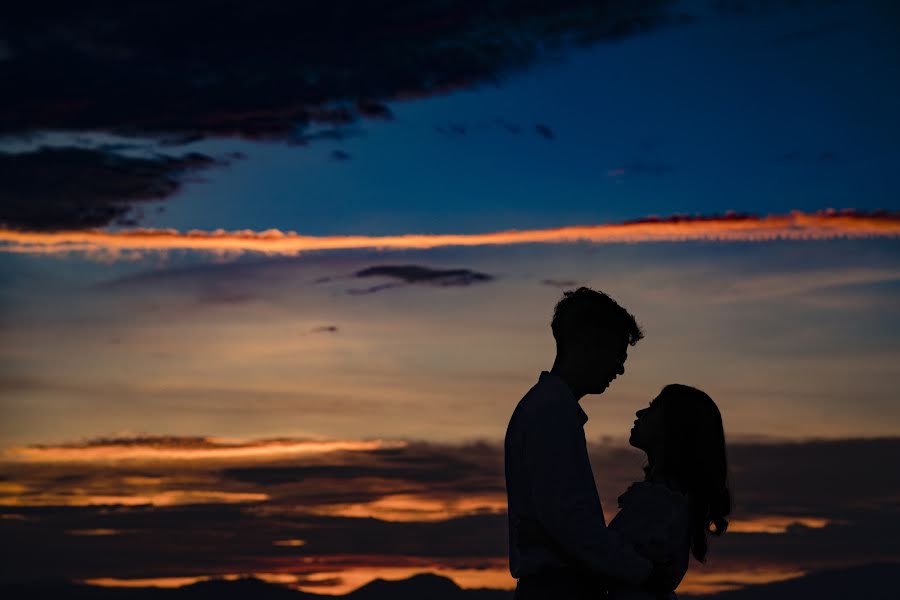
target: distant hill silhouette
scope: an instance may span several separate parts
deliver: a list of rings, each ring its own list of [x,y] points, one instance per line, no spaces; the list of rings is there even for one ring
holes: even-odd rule
[[[132,600],[381,600],[511,600],[512,591],[491,589],[463,589],[450,579],[438,575],[423,573],[403,580],[393,581],[376,579],[346,595],[337,596],[311,593],[293,590],[282,585],[269,583],[250,577],[232,581],[219,579],[199,582],[178,588],[118,588],[83,585],[64,581],[51,581],[0,585],[0,598],[7,600],[59,600],[63,599]]]
[[[51,581],[0,585],[0,596],[6,600],[55,600],[66,599],[127,600],[222,600],[242,599],[253,600],[511,600],[512,591],[489,589],[462,589],[450,579],[432,574],[420,574],[404,580],[392,581],[377,579],[345,595],[338,596],[296,591],[277,584],[267,583],[254,578],[246,578],[232,581],[222,580],[205,581],[174,589],[150,588],[108,588],[76,584],[63,581]],[[869,600],[900,597],[897,593],[897,584],[900,580],[900,563],[892,564],[874,564],[815,573],[783,582],[755,585],[740,590],[700,596],[678,594],[682,600],[792,600],[800,599],[823,600]]]
[[[679,594],[679,599],[728,600],[796,600],[800,599],[819,600],[868,600],[892,598],[900,598],[900,563],[892,564],[873,564],[811,573],[805,576],[779,582],[749,586],[742,589],[719,593],[714,595],[694,596]]]

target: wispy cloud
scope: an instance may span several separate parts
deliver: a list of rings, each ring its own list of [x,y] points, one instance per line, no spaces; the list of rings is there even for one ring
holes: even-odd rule
[[[309,236],[273,229],[260,232],[246,230],[229,232],[225,230],[180,232],[172,229],[144,229],[116,232],[98,230],[51,232],[33,232],[0,230],[0,251],[42,255],[65,255],[76,253],[102,260],[141,257],[148,253],[189,250],[207,253],[226,258],[248,253],[257,253],[272,256],[294,256],[307,252],[366,248],[381,249],[421,249],[451,246],[505,245],[535,243],[570,243],[585,242],[599,244],[700,241],[738,242],[780,240],[823,240],[845,238],[895,238],[900,236],[900,215],[893,213],[824,210],[814,213],[793,212],[787,215],[756,216],[732,214],[727,215],[654,217],[614,224],[578,225],[550,229],[512,230],[475,234],[411,234],[380,236]]]

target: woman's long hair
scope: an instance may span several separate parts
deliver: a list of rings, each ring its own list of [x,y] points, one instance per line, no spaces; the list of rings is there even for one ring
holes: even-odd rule
[[[654,403],[661,403],[664,436],[662,468],[664,478],[686,490],[690,503],[690,537],[691,551],[698,561],[704,562],[708,549],[707,532],[720,536],[726,531],[728,523],[725,517],[731,512],[732,502],[729,483],[723,424],[719,410],[711,398],[701,390],[681,384],[671,384],[664,387]]]

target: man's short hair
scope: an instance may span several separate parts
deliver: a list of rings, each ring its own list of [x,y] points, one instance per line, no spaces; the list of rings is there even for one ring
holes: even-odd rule
[[[587,287],[580,287],[573,291],[564,291],[564,297],[555,305],[551,327],[559,351],[564,350],[571,341],[584,336],[596,335],[607,340],[627,339],[629,345],[633,346],[643,337],[643,333],[636,321],[635,317],[604,293]]]

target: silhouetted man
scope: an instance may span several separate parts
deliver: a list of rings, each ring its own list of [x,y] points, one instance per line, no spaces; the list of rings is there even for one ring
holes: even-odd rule
[[[505,439],[505,472],[508,501],[510,573],[517,579],[516,599],[544,598],[560,600],[571,598],[597,600],[605,595],[606,582],[612,579],[641,585],[647,581],[654,566],[612,531],[608,531],[589,460],[583,427],[588,418],[578,402],[585,394],[602,394],[616,376],[623,374],[628,347],[644,337],[633,316],[605,294],[585,287],[566,292],[555,308],[551,325],[556,344],[556,358],[550,371],[542,371],[537,382],[518,403],[509,422]]]

